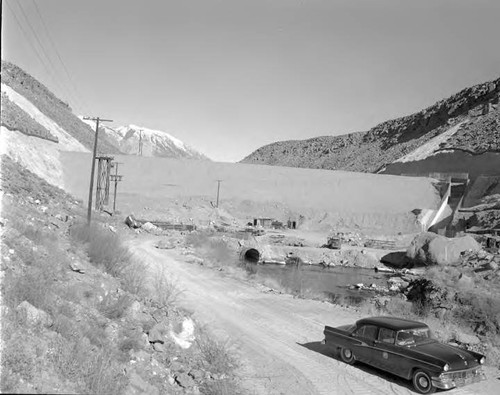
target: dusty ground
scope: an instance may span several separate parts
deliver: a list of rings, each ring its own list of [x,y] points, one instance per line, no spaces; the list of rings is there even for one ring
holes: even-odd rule
[[[287,295],[271,293],[266,287],[257,287],[219,272],[186,262],[187,258],[175,250],[159,250],[154,247],[156,240],[142,236],[130,241],[131,249],[151,266],[152,271],[162,266],[177,280],[184,292],[180,299],[181,306],[193,311],[196,318],[208,324],[221,339],[228,339],[240,357],[243,386],[252,394],[413,394],[409,383],[363,365],[349,366],[328,355],[328,351],[320,345],[324,324],[336,326],[350,323],[361,317],[361,313],[354,310],[316,301],[297,299]],[[488,370],[488,380],[474,385],[445,392],[449,394],[498,394],[500,390],[499,372]]]

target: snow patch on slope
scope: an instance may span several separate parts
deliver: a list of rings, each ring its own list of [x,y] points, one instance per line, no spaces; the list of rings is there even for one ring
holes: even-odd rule
[[[99,127],[100,131],[104,131],[106,135],[110,138],[112,143],[117,147],[119,148],[119,142],[123,139],[124,135],[117,129],[114,129],[106,125],[107,124],[100,123]],[[89,120],[83,119],[83,116],[78,116],[78,118],[88,125],[89,125],[93,132],[95,132],[96,122],[92,120]]]
[[[426,158],[437,154],[439,149],[440,145],[445,142],[459,130],[462,125],[469,121],[465,121],[461,122],[435,137],[413,151],[395,161],[403,163],[407,162],[418,161],[426,159]],[[442,149],[439,153],[443,153]]]
[[[135,125],[117,127],[116,132],[123,136],[119,143],[119,147],[122,152],[130,154],[139,154],[139,142],[142,141],[142,156],[149,156],[179,158],[196,159],[208,159],[204,155],[185,144],[180,140],[168,133],[163,131],[151,129]]]
[[[2,83],[1,86],[1,90],[8,96],[10,100],[16,104],[36,121],[43,126],[53,135],[58,138],[59,142],[57,143],[52,142],[52,144],[57,144],[58,149],[67,151],[88,152],[90,151],[86,148],[77,140],[58,125],[51,119],[42,113],[36,106],[23,96],[18,93],[6,84]],[[34,144],[36,145],[42,139],[36,138]]]

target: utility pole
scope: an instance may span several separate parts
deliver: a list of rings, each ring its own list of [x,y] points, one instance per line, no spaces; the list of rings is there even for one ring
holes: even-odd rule
[[[111,181],[114,181],[114,190],[113,209],[113,214],[116,210],[116,203],[117,189],[117,185],[119,181],[122,181],[123,176],[118,174],[118,168],[119,164],[123,164],[119,162],[114,162],[115,168],[115,174],[110,176],[111,177]]]
[[[101,122],[112,122],[112,120],[102,119],[98,117],[83,117],[84,120],[91,120],[96,122],[96,127],[94,143],[91,168],[91,173],[89,191],[88,206],[87,219],[87,223],[89,226],[91,222],[92,208],[92,197],[94,178],[95,166],[95,162],[97,151],[99,124]]]
[[[143,150],[142,132],[142,128],[139,132],[139,148],[138,152],[139,156],[142,156]]]
[[[223,180],[217,180],[218,185],[217,190],[216,207],[217,209],[219,206],[219,199],[220,185],[222,181]]]

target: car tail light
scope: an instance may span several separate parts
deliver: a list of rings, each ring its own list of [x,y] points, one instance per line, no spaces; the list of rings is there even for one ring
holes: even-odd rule
[[[450,368],[449,364],[445,364],[443,368],[443,369],[446,373]]]
[[[485,359],[484,355],[479,361],[480,364],[484,364],[485,360]]]

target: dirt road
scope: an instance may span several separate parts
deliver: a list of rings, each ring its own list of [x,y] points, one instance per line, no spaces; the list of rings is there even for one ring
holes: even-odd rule
[[[180,298],[180,304],[194,313],[194,317],[200,322],[206,324],[220,340],[228,339],[242,362],[241,374],[243,387],[251,394],[284,394],[288,395],[327,394],[413,394],[409,383],[362,365],[349,366],[326,354],[326,349],[319,343],[323,338],[322,331],[325,324],[336,326],[351,323],[360,317],[356,312],[326,303],[297,299],[287,295],[267,293],[263,289],[233,278],[225,277],[223,273],[185,262],[185,257],[174,250],[161,250],[154,248],[154,240],[139,239],[129,242],[133,251],[149,264],[152,272],[161,268],[177,279],[184,292]],[[487,381],[445,393],[448,394],[500,394],[500,382],[494,376]]]

